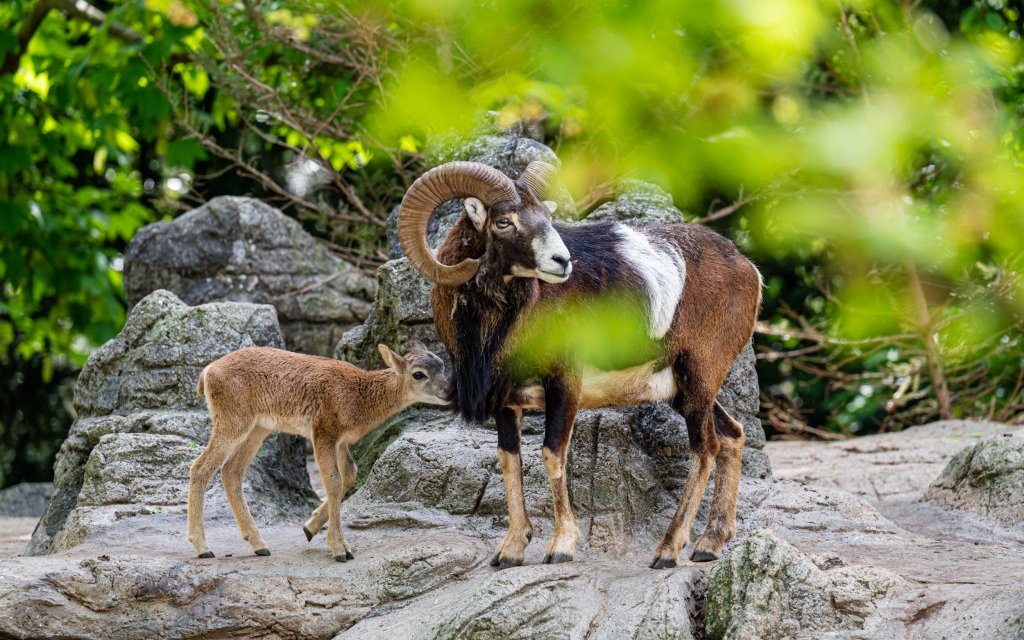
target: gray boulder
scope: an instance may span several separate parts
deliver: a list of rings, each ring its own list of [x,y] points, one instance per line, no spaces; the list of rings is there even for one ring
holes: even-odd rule
[[[683,223],[683,214],[674,205],[670,194],[654,184],[634,179],[623,179],[615,186],[616,199],[601,205],[588,214],[586,218],[587,222],[605,221]]]
[[[423,277],[405,257],[384,263],[379,269],[377,275],[378,294],[365,323],[347,331],[335,347],[335,357],[368,369],[374,369],[382,366],[376,345],[383,343],[402,354],[409,349],[413,341],[420,341],[437,354],[446,357],[446,351],[437,334],[429,301],[430,281]]]
[[[901,625],[890,618],[901,609],[888,598],[896,597],[910,586],[904,578],[883,568],[823,565],[819,567],[806,555],[767,529],[753,533],[729,553],[712,569],[708,586],[706,632],[709,639],[759,640],[812,639],[826,637],[894,637]]]
[[[149,225],[137,231],[125,254],[124,284],[130,307],[158,288],[170,290],[190,306],[219,300],[269,304],[276,308],[284,338],[291,350],[328,356],[345,330],[365,320],[376,291],[375,280],[334,255],[321,243],[304,231],[298,222],[258,200],[241,197],[219,197],[173,220]]]
[[[23,482],[4,489],[0,490],[0,517],[40,517],[46,509],[47,503],[51,496],[53,487],[50,482]]]
[[[965,510],[979,513],[1011,525],[1024,524],[1024,430],[987,438],[962,450],[951,459],[940,475],[925,492],[925,499]]]
[[[206,364],[233,350],[248,346],[284,346],[273,306],[236,303],[214,303],[190,308],[169,292],[161,290],[148,295],[133,308],[121,333],[94,353],[83,367],[76,390],[75,407],[78,416],[56,460],[53,495],[27,549],[29,554],[39,555],[71,548],[122,519],[159,512],[184,513],[189,466],[206,442],[210,427],[205,401],[194,392],[199,373]],[[304,443],[292,436],[276,435],[269,439],[247,475],[246,486],[258,517],[264,520],[305,512],[314,499],[305,470]],[[226,501],[220,488],[211,484],[210,513],[226,513]]]

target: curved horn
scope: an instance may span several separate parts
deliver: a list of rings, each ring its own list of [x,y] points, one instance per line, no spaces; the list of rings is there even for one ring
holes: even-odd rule
[[[535,197],[542,199],[551,183],[553,177],[556,172],[556,167],[548,163],[540,161],[532,161],[527,166],[519,178],[519,182],[528,188]]]
[[[443,265],[435,257],[426,240],[427,225],[434,210],[443,203],[454,198],[465,197],[477,197],[489,208],[498,202],[518,200],[518,195],[512,180],[500,171],[481,163],[457,161],[441,165],[423,174],[411,186],[402,200],[398,218],[398,234],[405,253],[416,268],[429,279],[440,284],[453,286],[465,283],[474,276],[479,268],[479,259],[468,258],[456,265]]]

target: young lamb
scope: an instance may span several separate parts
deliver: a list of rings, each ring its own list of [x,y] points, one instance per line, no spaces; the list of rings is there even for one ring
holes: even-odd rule
[[[200,558],[215,557],[206,542],[204,527],[204,493],[213,475],[219,468],[226,494],[244,539],[249,542],[257,556],[270,555],[242,494],[244,472],[269,434],[275,429],[312,439],[315,458],[327,491],[327,498],[313,513],[303,528],[308,541],[328,522],[327,543],[335,560],[343,562],[354,557],[343,535],[340,518],[341,500],[354,482],[357,468],[348,448],[389,417],[418,402],[447,406],[449,384],[442,360],[417,341],[403,358],[381,343],[378,348],[388,369],[367,372],[342,361],[253,346],[227,354],[207,366],[200,375],[196,393],[206,397],[213,425],[207,447],[191,466],[188,495],[188,536]]]

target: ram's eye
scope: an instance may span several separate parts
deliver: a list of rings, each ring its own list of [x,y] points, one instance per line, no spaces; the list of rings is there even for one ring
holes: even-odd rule
[[[495,225],[498,229],[506,229],[513,225],[512,224],[511,219],[502,217],[496,220]]]
[[[415,371],[412,375],[414,379],[418,380],[422,380],[426,378],[427,377],[424,373],[420,371]]]

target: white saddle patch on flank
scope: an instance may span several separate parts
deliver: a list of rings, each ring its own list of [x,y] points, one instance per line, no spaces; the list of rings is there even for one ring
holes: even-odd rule
[[[615,229],[621,241],[618,248],[622,256],[637,272],[644,280],[649,306],[649,336],[653,339],[660,339],[668,332],[672,325],[677,307],[683,292],[686,274],[685,260],[675,249],[666,243],[658,242],[652,243],[650,238],[627,225],[619,224]]]

